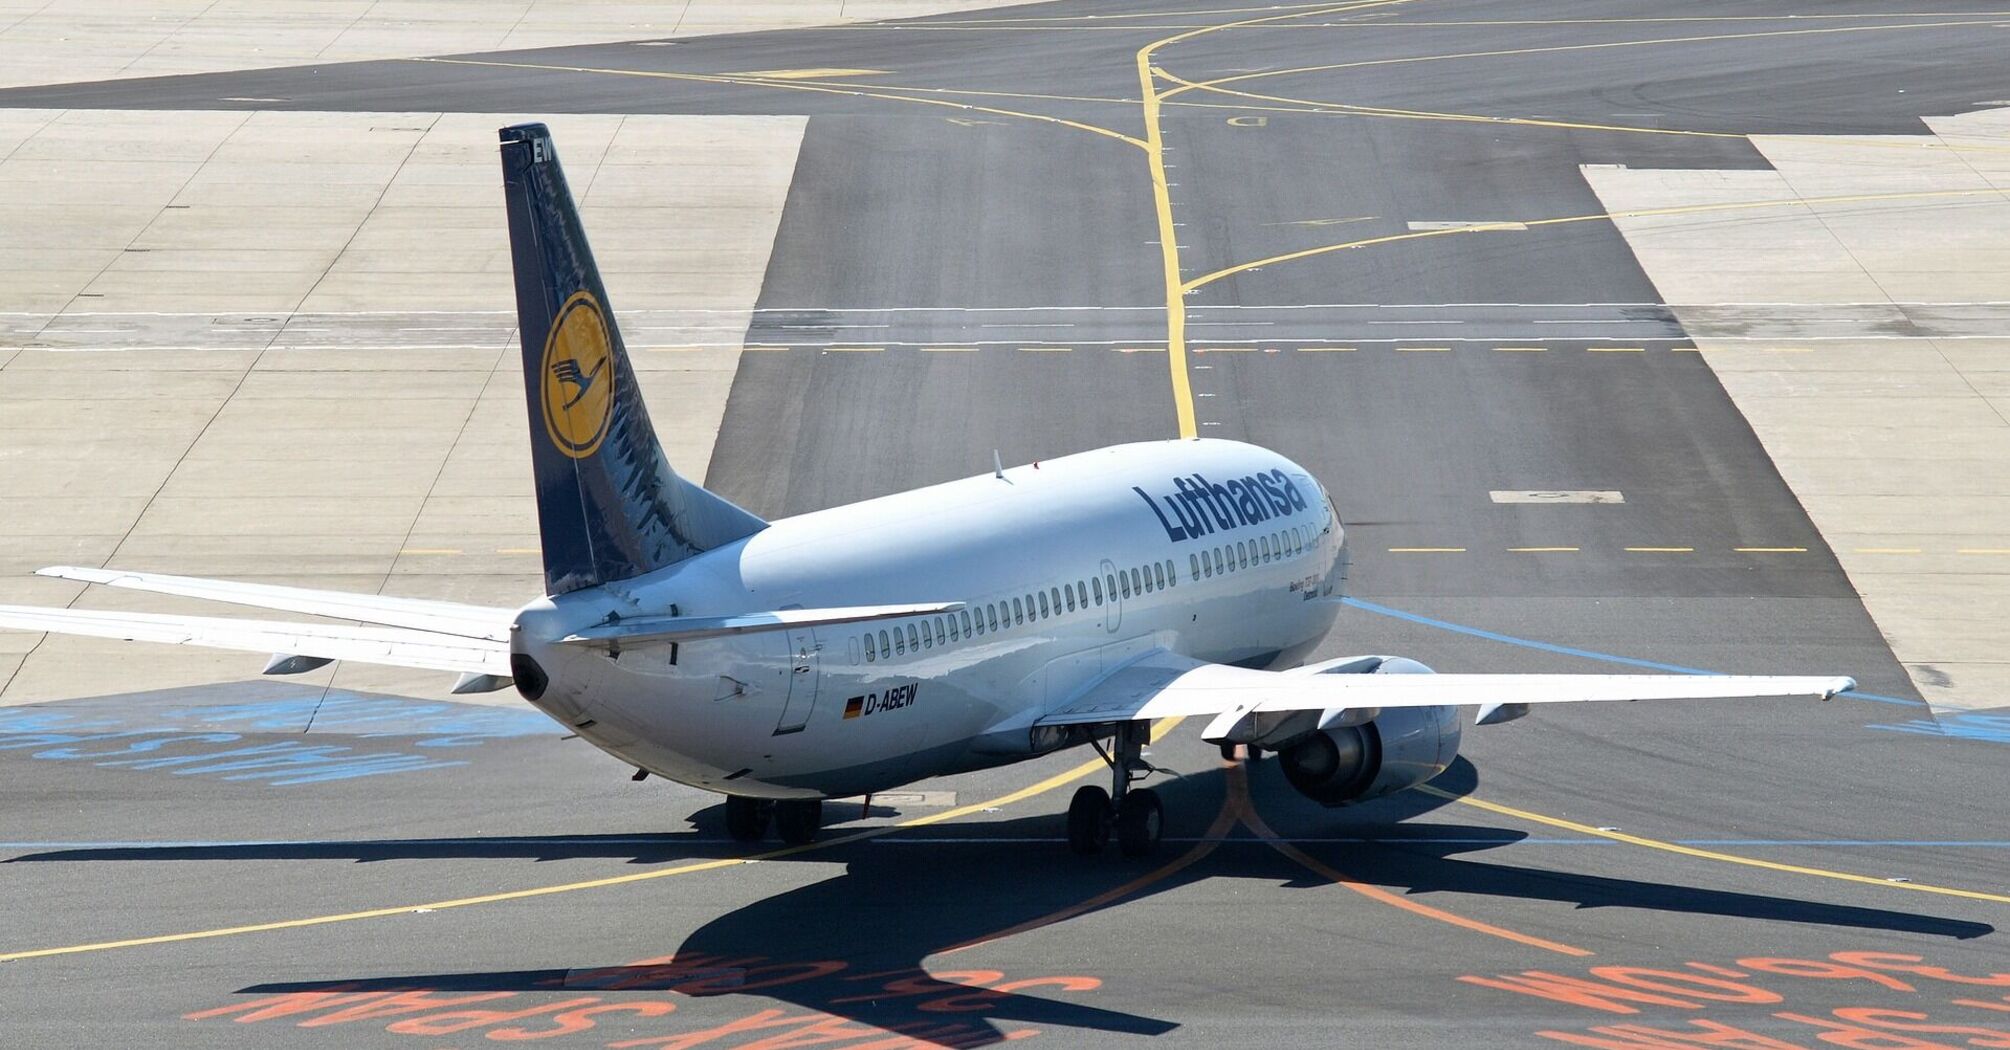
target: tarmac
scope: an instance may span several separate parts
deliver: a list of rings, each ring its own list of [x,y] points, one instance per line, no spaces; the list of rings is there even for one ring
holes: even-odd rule
[[[492,126],[548,113],[653,407],[679,466],[764,516],[791,513],[1118,441],[1190,434],[1258,441],[1308,465],[1333,492],[1353,536],[1352,602],[1320,654],[1403,653],[1443,670],[1851,673],[1862,692],[1827,703],[1713,703],[1557,711],[1467,732],[1463,760],[1425,791],[1331,812],[1298,798],[1270,761],[1226,763],[1188,727],[1161,727],[1170,838],[1152,862],[1076,861],[1060,843],[1066,794],[1101,766],[1081,751],[828,807],[825,837],[795,851],[730,843],[714,796],[642,781],[501,692],[469,704],[432,677],[348,667],[260,680],[253,658],[10,635],[0,638],[0,849],[9,901],[0,952],[10,1043],[238,1046],[466,1045],[539,1039],[580,1046],[1215,1045],[1982,1046],[2005,1037],[2005,646],[2004,329],[2003,10],[1964,3],[1923,15],[1856,5],[1440,5],[1426,1],[1233,10],[1203,3],[1053,4],[855,25],[259,69],[0,90],[0,291],[0,467],[5,601],[127,603],[19,573],[65,561],[509,603],[537,587]]]

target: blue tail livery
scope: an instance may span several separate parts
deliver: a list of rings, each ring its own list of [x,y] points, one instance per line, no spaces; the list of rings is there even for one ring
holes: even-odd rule
[[[634,577],[750,535],[767,526],[761,519],[675,474],[658,443],[547,128],[534,122],[500,129],[502,158],[547,592],[554,595]]]

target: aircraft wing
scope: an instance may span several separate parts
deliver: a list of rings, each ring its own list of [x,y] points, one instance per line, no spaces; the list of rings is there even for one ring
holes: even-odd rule
[[[680,642],[742,634],[947,613],[964,608],[963,602],[777,610],[721,616],[661,616],[637,617],[581,629],[560,639],[562,643],[600,647],[668,642]]]
[[[221,618],[13,606],[0,606],[0,627],[58,633],[292,655],[321,660],[351,660],[386,665],[458,672],[465,676],[510,676],[507,641],[472,638],[412,629],[263,621]]]
[[[516,610],[438,601],[95,568],[54,566],[37,570],[38,575],[296,613],[308,614],[506,643]]]
[[[1039,719],[1038,725],[1084,724],[1184,716],[1217,716],[1304,710],[1538,704],[1580,702],[1806,696],[1825,699],[1856,686],[1849,677],[1548,674],[1309,674],[1253,670],[1202,662],[1160,651],[1116,670]]]

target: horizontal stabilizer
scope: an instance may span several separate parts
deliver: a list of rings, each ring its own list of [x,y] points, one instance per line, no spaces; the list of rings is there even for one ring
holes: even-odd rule
[[[1171,717],[1305,710],[1550,704],[1554,703],[1812,696],[1823,700],[1856,687],[1853,679],[1840,676],[1624,675],[1572,674],[1305,674],[1272,672],[1205,663],[1159,650],[1113,672],[1039,720],[1040,725],[1086,724]]]
[[[962,609],[963,602],[783,610],[710,617],[691,616],[637,617],[583,629],[559,640],[566,643],[608,647],[619,644],[632,645],[653,642],[682,642],[741,634],[946,613]]]
[[[438,601],[198,578],[162,574],[54,565],[37,571],[38,575],[288,612],[307,614],[506,643],[515,615],[514,610]]]
[[[509,673],[508,643],[406,629],[30,607],[0,605],[0,628],[6,628],[298,656],[507,677]]]

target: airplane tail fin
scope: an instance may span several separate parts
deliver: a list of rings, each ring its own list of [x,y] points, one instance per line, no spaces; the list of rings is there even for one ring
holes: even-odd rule
[[[657,440],[547,128],[533,122],[499,130],[546,584],[552,595],[637,576],[755,533],[767,523],[675,473]]]

